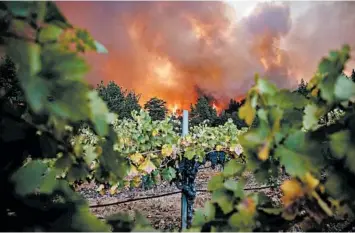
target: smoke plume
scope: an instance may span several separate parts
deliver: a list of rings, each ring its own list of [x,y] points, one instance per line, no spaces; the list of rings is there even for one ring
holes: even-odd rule
[[[331,49],[336,49],[346,42],[354,46],[355,38],[353,27],[355,21],[354,2],[324,2],[304,3],[310,6],[297,17],[292,17],[292,12],[303,2],[287,3],[272,3],[260,2],[249,15],[237,20],[230,5],[224,2],[57,2],[67,16],[76,26],[87,28],[92,34],[109,49],[109,55],[88,55],[92,70],[87,79],[94,85],[102,80],[106,82],[112,80],[125,88],[132,89],[141,94],[143,102],[154,96],[165,99],[171,108],[176,105],[186,108],[197,99],[196,88],[212,96],[221,105],[228,103],[229,99],[242,97],[254,82],[253,75],[257,73],[264,75],[282,88],[294,88],[300,78],[310,79],[320,59]]]

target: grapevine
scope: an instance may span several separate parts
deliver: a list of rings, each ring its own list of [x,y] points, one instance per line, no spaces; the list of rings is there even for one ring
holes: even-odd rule
[[[196,160],[202,163],[213,152],[224,152],[235,158],[242,154],[242,150],[238,142],[237,136],[247,129],[239,130],[230,120],[224,125],[217,127],[210,127],[206,125],[201,125],[192,127],[190,133],[184,137],[174,131],[174,126],[179,122],[173,122],[168,116],[165,120],[159,121],[153,121],[145,110],[138,112],[132,112],[132,119],[113,120],[113,124],[118,140],[113,146],[114,150],[127,159],[129,166],[128,172],[124,179],[115,183],[108,183],[100,185],[98,192],[105,192],[108,187],[111,194],[116,193],[121,187],[137,187],[142,183],[142,179],[147,179],[147,175],[155,185],[159,180],[174,181],[179,171],[179,163],[185,158],[189,160]],[[96,135],[88,128],[82,128],[79,134],[72,140],[74,147],[83,148],[84,157],[91,163],[91,167],[94,172],[99,165],[99,161],[97,158],[101,155],[94,150],[100,137]],[[95,173],[91,173],[88,178],[95,178]]]

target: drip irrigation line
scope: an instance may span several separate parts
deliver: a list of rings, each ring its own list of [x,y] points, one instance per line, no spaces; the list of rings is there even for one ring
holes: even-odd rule
[[[90,205],[89,208],[94,208],[105,207],[109,206],[122,204],[125,203],[137,201],[149,199],[159,198],[161,197],[173,195],[181,193],[181,191],[174,191],[176,192],[172,192],[159,195],[152,196],[148,196],[139,198],[128,199],[123,201],[119,201],[110,203],[102,204]]]
[[[245,191],[252,190],[259,190],[271,188],[275,188],[281,186],[279,185],[270,185],[268,186],[255,187],[251,188],[244,188]]]
[[[263,186],[259,187],[245,188],[242,190],[246,191],[255,190],[259,190],[271,188],[279,187],[279,185],[271,185],[269,186]],[[200,192],[211,192],[205,189],[199,189],[195,191]]]
[[[150,199],[160,198],[161,197],[173,195],[181,193],[181,191],[174,191],[176,192],[171,192],[159,195],[149,196],[147,196],[139,198],[134,198],[121,201],[111,202],[113,203],[100,204],[90,205],[89,208],[97,208],[110,206],[122,204],[132,202]],[[279,185],[272,185],[268,186],[265,186],[249,188],[244,188],[245,191],[252,190],[259,190],[271,188],[279,187]],[[206,189],[199,189],[195,191],[198,192],[204,192],[202,193],[211,192]]]

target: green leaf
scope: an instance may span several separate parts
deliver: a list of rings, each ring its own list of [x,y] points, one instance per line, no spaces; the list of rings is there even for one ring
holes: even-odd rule
[[[252,231],[254,226],[254,222],[253,215],[250,214],[245,211],[241,211],[236,213],[235,213],[229,218],[228,222],[231,226],[236,228],[239,231],[246,232],[250,232]]]
[[[212,202],[217,203],[221,208],[224,214],[227,214],[233,211],[234,207],[232,203],[233,201],[233,197],[227,194],[224,190],[220,189],[215,191],[212,193]]]
[[[30,16],[32,8],[34,3],[29,1],[28,2],[22,1],[16,1],[12,2],[10,1],[6,1],[5,3],[9,11],[14,15],[18,17],[26,17]]]
[[[21,85],[26,94],[27,100],[34,111],[37,112],[42,109],[48,94],[48,87],[46,82],[37,76],[40,71],[42,66],[41,61],[41,50],[40,46],[34,43],[27,42],[21,41],[11,40],[7,49],[7,54],[19,65],[18,76]]]
[[[230,179],[224,182],[224,186],[226,189],[234,192],[234,196],[240,198],[244,198],[244,183],[241,181],[237,181]]]
[[[102,146],[102,150],[103,152],[102,156],[99,157],[99,161],[102,166],[109,170],[118,178],[123,178],[126,176],[127,172],[129,169],[129,164],[126,158],[121,156],[119,153],[113,150],[114,143],[118,141],[116,132],[111,128],[109,128],[109,132],[108,137],[104,142]]]
[[[197,209],[194,214],[193,221],[193,225],[203,225],[206,221],[205,214],[204,216],[204,211],[199,209]]]
[[[327,76],[318,84],[320,91],[320,96],[329,103],[332,103],[334,100],[335,94],[334,96],[335,84],[336,81],[335,76]]]
[[[276,94],[277,90],[277,89],[276,85],[268,81],[269,80],[262,79],[258,78],[260,79],[257,79],[257,86],[260,94],[265,94],[272,95]]]
[[[108,131],[108,124],[107,119],[108,121],[107,114],[109,113],[105,102],[101,99],[96,91],[90,91],[89,94],[91,113],[91,119],[94,124],[95,128],[97,132],[100,136],[104,136],[107,135]]]
[[[68,82],[74,81],[81,82],[82,87],[85,91],[84,86],[88,86],[86,82],[84,84],[84,75],[89,71],[89,67],[86,61],[83,57],[78,56],[77,54],[73,52],[63,51],[57,48],[46,47],[42,53],[43,69],[43,73],[47,73],[51,74],[56,78],[60,78],[60,85],[66,85],[70,83]]]
[[[319,111],[319,110],[316,105],[312,104],[310,104],[305,107],[303,121],[303,125],[305,129],[310,129],[316,125],[317,125],[320,116]]]
[[[44,178],[40,187],[40,192],[42,193],[51,194],[56,186],[57,186],[57,182],[56,178],[57,172],[55,170],[51,170]]]
[[[291,92],[288,90],[280,90],[277,94],[269,98],[268,99],[271,105],[275,105],[281,108],[286,109],[292,109],[296,108],[300,109],[304,107],[307,103],[308,102],[306,98],[302,95],[296,92]]]
[[[161,174],[163,179],[169,181],[170,181],[176,177],[176,173],[175,169],[171,168],[173,167],[167,167],[169,168],[165,168],[162,172]]]
[[[8,46],[6,47],[7,51],[6,52],[13,60],[13,61],[19,65],[18,75],[21,83],[26,91],[26,85],[32,77],[38,74],[42,67],[41,60],[41,48],[38,44],[34,43],[17,40],[10,40]]]
[[[87,169],[81,164],[77,164],[79,165],[75,165],[70,168],[67,175],[67,179],[71,182],[72,181],[78,180],[85,179],[85,178],[88,174],[88,169]]]
[[[57,94],[53,96],[54,100],[48,106],[48,110],[53,114],[61,118],[68,119],[72,121],[76,121],[85,120],[90,116],[89,105],[87,104],[88,100],[87,91],[87,86],[80,82],[72,82],[66,83],[60,82],[57,88],[61,89],[63,93],[59,94],[58,92],[54,93]]]
[[[63,31],[63,29],[57,26],[53,25],[49,25],[41,29],[39,35],[38,40],[42,43],[48,42],[51,41],[56,41],[62,33]]]
[[[34,77],[29,80],[27,85],[26,88],[27,99],[32,108],[33,111],[38,113],[39,112],[44,109],[46,102],[47,104],[47,99],[50,93],[49,92],[49,86],[48,86],[50,83],[38,77]]]
[[[329,67],[331,67],[332,66],[330,60],[326,58],[323,58],[318,66],[318,71],[323,74],[326,73],[330,72],[329,71]]]
[[[98,53],[102,53],[107,54],[108,52],[106,48],[100,43],[97,41],[95,41],[96,50]]]
[[[355,155],[354,150],[355,149],[351,148],[347,155],[346,161],[346,165],[349,169],[350,170],[354,173],[355,173]]]
[[[196,153],[195,152],[195,151],[189,148],[188,147],[184,154],[184,158],[185,157],[189,160],[190,160],[194,158]]]
[[[43,180],[45,174],[48,168],[47,164],[46,164],[39,160],[33,160],[24,166],[20,168],[13,174],[11,178],[12,182],[14,182],[17,194],[24,196],[31,193],[35,192],[37,188],[39,188]]]
[[[228,179],[228,180],[224,182],[224,187],[228,190],[235,191],[238,187],[238,185],[236,181],[232,179]]]
[[[335,95],[338,100],[341,101],[349,100],[349,99],[354,97],[355,95],[355,83],[342,75],[337,79],[335,86]]]
[[[98,155],[95,150],[95,147],[89,144],[87,145],[85,145],[85,154],[84,158],[86,163],[89,165],[98,157]]]
[[[111,231],[110,226],[105,223],[92,214],[87,206],[81,206],[76,208],[76,210],[73,215],[71,221],[71,227],[75,230],[85,232],[83,231],[94,232],[107,232]]]
[[[344,157],[349,149],[350,143],[350,132],[346,130],[347,131],[342,131],[335,133],[330,136],[331,142],[330,140],[330,145],[331,149],[336,157],[340,159]]]
[[[223,175],[226,177],[237,175],[239,175],[243,172],[244,168],[244,166],[236,161],[237,160],[231,159],[226,165],[223,171]]]
[[[208,183],[208,191],[213,191],[219,189],[223,187],[223,183],[224,179],[223,176],[219,175],[216,175],[215,177],[214,175]]]
[[[276,150],[274,155],[281,159],[280,160],[281,164],[285,165],[286,170],[290,175],[294,176],[303,177],[306,173],[307,171],[314,170],[311,168],[314,168],[313,164],[303,155],[290,150],[282,146],[279,146]]]
[[[212,203],[208,202],[204,207],[204,212],[206,216],[206,220],[209,221],[215,218],[216,211],[215,207]]]

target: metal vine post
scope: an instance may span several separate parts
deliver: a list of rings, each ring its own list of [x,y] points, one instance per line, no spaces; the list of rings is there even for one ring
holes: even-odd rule
[[[181,194],[181,228],[182,230],[187,228],[187,198],[185,193],[183,191]],[[186,136],[188,133],[188,112],[189,111],[185,110],[183,112],[183,122],[182,133],[182,137]]]

